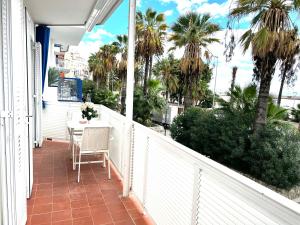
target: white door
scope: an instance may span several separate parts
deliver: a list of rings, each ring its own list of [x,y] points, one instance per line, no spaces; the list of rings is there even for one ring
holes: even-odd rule
[[[1,184],[0,193],[0,224],[10,225],[15,224],[16,218],[15,214],[14,181],[14,154],[13,131],[13,112],[12,114],[13,107],[12,94],[13,96],[12,87],[11,58],[11,40],[9,34],[11,30],[11,25],[10,21],[11,15],[11,6],[9,0],[2,0],[0,7],[0,83],[0,186]]]
[[[28,162],[27,158],[28,156],[28,139],[26,133],[28,132],[27,107],[27,91],[26,93],[27,85],[26,59],[25,22],[25,16],[24,9],[25,11],[23,0],[11,0],[11,6],[12,10],[11,19],[11,23],[12,29],[11,34],[12,48],[11,46],[12,58],[12,66],[13,88],[13,111],[14,131],[13,135],[14,139],[14,169],[15,183],[14,187],[15,195],[15,203],[16,221],[13,225],[22,225],[26,224],[27,215],[26,192],[27,183],[26,179],[28,174],[27,166]]]
[[[27,122],[26,131],[26,137],[28,144],[28,152],[26,156],[26,164],[27,176],[26,174],[27,186],[26,190],[27,192],[27,197],[28,199],[31,195],[33,183],[33,159],[34,135],[34,120],[35,122],[34,113],[34,55],[32,50],[34,46],[34,40],[35,36],[34,31],[34,24],[29,14],[25,8],[24,14],[25,12],[26,42],[26,66],[27,70],[26,83],[26,94],[27,92],[26,100],[27,104],[26,108],[27,112],[26,118]]]

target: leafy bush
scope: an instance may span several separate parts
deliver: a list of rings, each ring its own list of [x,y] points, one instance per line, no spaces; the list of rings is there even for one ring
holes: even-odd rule
[[[297,108],[293,108],[291,113],[295,122],[300,122],[300,103],[299,105],[298,103]]]
[[[267,183],[280,188],[289,188],[299,183],[300,179],[300,135],[298,131],[288,125],[284,125],[276,126],[269,124],[256,136],[251,136],[251,146],[245,159],[249,165],[249,173],[253,176]]]
[[[160,91],[156,89],[152,89],[150,85],[150,87],[148,93],[145,97],[141,88],[137,88],[134,92],[133,116],[133,119],[138,122],[146,126],[151,126],[152,124],[152,113],[155,111],[161,111],[163,110],[165,106],[165,102],[164,98],[160,97],[158,93]]]
[[[176,118],[171,126],[171,136],[177,141],[191,148],[200,153],[210,157],[210,158],[226,165],[240,170],[244,170],[244,164],[242,157],[247,145],[249,145],[248,138],[250,131],[249,127],[251,123],[249,117],[245,115],[236,113],[237,114],[224,114],[219,112],[202,110],[203,109],[192,108]]]
[[[101,104],[109,108],[113,109],[117,109],[118,105],[118,95],[114,93],[107,89],[97,89],[92,96],[92,102],[96,104]]]
[[[117,109],[118,107],[118,95],[107,89],[100,88],[98,89],[96,88],[96,84],[94,81],[88,80],[84,80],[83,83],[83,96],[86,100],[88,95],[89,96],[91,97],[91,101],[96,104],[101,104],[109,108],[113,109]]]
[[[96,89],[96,85],[94,81],[90,80],[83,80],[83,86],[82,88],[83,96],[86,100],[88,96],[92,97],[95,93]]]
[[[223,110],[211,111],[195,108],[191,108],[176,118],[171,126],[171,135],[177,141],[193,149],[198,152],[211,158],[227,166],[242,172],[247,173],[267,183],[280,188],[288,188],[300,182],[300,134],[293,128],[280,123],[269,123],[267,127],[259,132],[259,136],[253,136],[252,127],[253,115],[252,111],[247,113],[239,110]]]
[[[51,87],[56,87],[58,86],[59,76],[59,71],[54,67],[50,67],[48,71],[48,86]]]
[[[141,88],[136,88],[134,92],[133,116],[133,119],[138,122],[146,126],[151,126],[152,124],[152,114],[154,111],[158,112],[162,112],[162,111],[165,107],[165,103],[166,103],[164,98],[160,96],[161,91],[163,90],[161,84],[159,80],[149,80],[148,85],[148,92],[145,96]]]

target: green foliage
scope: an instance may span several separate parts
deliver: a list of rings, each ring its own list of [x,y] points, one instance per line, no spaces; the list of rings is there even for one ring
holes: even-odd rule
[[[291,113],[295,122],[300,122],[300,103],[299,105],[298,103],[297,108],[293,108]]]
[[[272,123],[275,122],[277,122],[281,120],[287,120],[288,118],[288,114],[287,109],[285,109],[273,103],[272,99],[270,99],[268,104],[267,117],[268,121]]]
[[[96,104],[101,104],[109,108],[113,109],[117,109],[118,105],[118,95],[113,93],[113,92],[107,89],[97,89],[92,97],[92,102]]]
[[[295,129],[286,125],[275,126],[269,124],[256,135],[251,136],[251,146],[247,156],[245,159],[249,165],[249,173],[253,176],[267,183],[280,188],[290,188],[299,183],[300,179],[300,133]]]
[[[171,126],[171,135],[175,140],[212,159],[236,170],[246,173],[271,185],[281,188],[289,188],[300,182],[300,134],[293,128],[281,123],[270,123],[257,134],[253,135],[252,125],[254,113],[245,113],[241,110],[231,108],[231,111],[221,110],[207,110],[196,108],[191,108],[176,118]]]
[[[249,127],[251,123],[251,118],[241,113],[222,114],[222,113],[211,110],[207,110],[195,108],[186,111],[181,115],[176,118],[171,126],[171,133],[173,138],[177,141],[191,148],[200,153],[210,157],[210,158],[233,168],[243,168],[244,164],[242,160],[242,156],[247,145],[247,138],[250,132]]]
[[[95,82],[90,80],[84,80],[83,83],[83,95],[84,99],[87,99],[88,94],[91,98],[91,101],[96,104],[101,104],[109,108],[113,109],[117,109],[118,107],[118,95],[107,89],[99,88],[97,90]]]
[[[49,67],[48,74],[48,85],[49,87],[53,86],[57,86],[58,85],[59,77],[59,72],[55,67],[51,67],[50,69]]]
[[[83,96],[86,100],[89,94],[90,97],[94,95],[96,89],[96,85],[94,81],[88,80],[83,80],[83,86],[82,88]]]
[[[160,111],[160,112],[164,109],[165,105],[165,101],[164,98],[160,97],[159,94],[160,93],[162,89],[158,80],[150,80],[148,83],[149,91],[148,89],[148,94],[145,96],[142,89],[141,88],[137,88],[134,92],[134,99],[133,118],[134,120],[146,126],[151,126],[152,124],[151,118],[154,111]]]

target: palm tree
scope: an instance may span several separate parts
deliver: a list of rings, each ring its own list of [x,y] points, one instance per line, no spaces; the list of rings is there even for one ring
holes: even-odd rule
[[[91,54],[88,60],[89,70],[93,75],[93,79],[96,83],[97,84],[97,88],[101,87],[99,86],[104,86],[106,83],[105,79],[106,80],[102,63],[101,62],[99,52],[93,54]]]
[[[128,39],[127,35],[118,35],[117,37],[117,41],[113,43],[114,45],[118,47],[118,51],[121,55],[121,58],[118,64],[117,68],[118,76],[121,82],[121,114],[125,115],[126,103],[126,87],[127,67],[127,53],[128,43]]]
[[[136,46],[137,56],[143,58],[145,65],[144,80],[144,84],[143,91],[146,96],[147,93],[147,86],[149,73],[152,68],[152,60],[153,56],[158,56],[163,54],[164,50],[163,44],[166,33],[167,26],[165,22],[165,18],[163,13],[158,13],[149,8],[146,11],[144,15],[142,12],[137,12],[136,29],[137,38],[136,42]]]
[[[239,67],[235,66],[232,68],[232,77],[231,88],[231,92],[234,88],[236,79],[236,76],[238,68]]]
[[[258,100],[254,125],[254,132],[255,132],[266,124],[268,100],[271,82],[275,69],[276,63],[284,51],[283,43],[289,36],[290,31],[293,30],[293,24],[291,23],[290,12],[294,10],[299,11],[300,9],[300,2],[297,0],[292,1],[286,0],[238,0],[235,8],[231,10],[230,15],[232,19],[238,19],[247,16],[254,16],[250,24],[250,29],[243,34],[240,40],[245,52],[251,45],[252,49],[252,53],[255,64],[254,73],[255,77],[260,81]]]
[[[298,66],[293,66],[297,63],[296,57],[300,52],[300,40],[298,37],[298,31],[296,28],[291,34],[291,38],[287,40],[285,44],[285,48],[290,50],[289,51],[285,51],[283,55],[282,56],[281,69],[281,73],[280,75],[281,79],[281,83],[280,87],[277,101],[277,105],[280,106],[281,102],[283,88],[285,83],[289,84],[293,84],[296,78],[295,74],[298,68]]]
[[[202,53],[203,48],[206,48],[208,44],[219,41],[218,39],[210,37],[215,33],[220,30],[219,26],[209,21],[211,17],[207,14],[202,15],[194,12],[191,12],[179,17],[176,23],[171,27],[172,33],[169,40],[174,42],[174,46],[172,49],[184,47],[185,48],[183,57],[182,57],[180,65],[182,73],[184,76],[184,82],[185,90],[184,103],[185,109],[194,105],[195,105],[194,96],[198,86],[201,74],[201,70],[203,66]]]
[[[117,60],[116,56],[118,52],[118,47],[114,44],[108,44],[101,46],[99,51],[100,52],[98,52],[103,69],[104,75],[106,75],[106,83],[108,88],[111,88],[111,91],[113,91],[113,81],[112,83],[113,74],[112,74],[114,69],[115,69],[117,64]],[[110,84],[111,82],[111,86]]]
[[[158,75],[162,81],[166,89],[166,94],[165,96],[167,103],[169,99],[169,94],[175,93],[177,91],[178,87],[178,79],[176,76],[176,68],[173,67],[177,65],[174,62],[173,64],[174,60],[175,60],[173,55],[169,55],[168,58],[163,59],[160,61],[155,65],[158,72]]]

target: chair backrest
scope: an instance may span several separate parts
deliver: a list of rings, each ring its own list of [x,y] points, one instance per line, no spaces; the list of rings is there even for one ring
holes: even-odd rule
[[[109,150],[110,132],[110,128],[108,127],[85,127],[83,131],[82,138],[81,147],[80,151],[94,151],[105,150]]]

